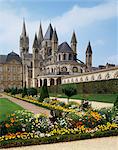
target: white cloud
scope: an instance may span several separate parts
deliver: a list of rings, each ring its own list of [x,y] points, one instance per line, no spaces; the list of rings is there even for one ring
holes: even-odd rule
[[[57,29],[59,39],[64,40],[69,39],[71,34],[73,30],[74,29],[78,31],[80,29],[95,23],[98,21],[100,21],[111,18],[117,15],[116,11],[116,7],[117,7],[115,3],[108,2],[94,7],[88,8],[83,8],[77,5],[75,6],[69,11],[60,16],[58,16],[52,19],[52,23]],[[12,50],[14,50],[17,52],[19,52],[19,34],[21,33],[22,23],[22,19],[25,15],[27,17],[25,18],[30,18],[30,12],[26,11],[28,10],[24,8],[22,8],[18,16],[12,8],[9,10],[7,9],[3,11],[1,8],[0,13],[0,34],[1,32],[0,39],[0,53],[4,53],[6,52],[4,50],[8,51],[6,53]],[[38,28],[40,21],[38,20],[33,20],[33,22],[32,19],[27,21],[26,22],[28,30],[28,33],[30,37],[30,49],[33,39],[36,29],[38,32]],[[45,31],[50,21],[51,20],[43,20],[42,22],[44,31]],[[102,42],[98,40],[98,44],[102,44]],[[2,49],[3,46],[6,49]]]

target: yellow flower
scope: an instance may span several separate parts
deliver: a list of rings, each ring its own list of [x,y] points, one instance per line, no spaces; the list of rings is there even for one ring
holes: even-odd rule
[[[5,124],[6,128],[9,128],[11,126],[9,124]]]

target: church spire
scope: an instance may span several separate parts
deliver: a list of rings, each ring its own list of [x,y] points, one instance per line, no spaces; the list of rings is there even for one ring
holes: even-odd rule
[[[40,23],[38,36],[38,41],[40,45],[43,40],[43,33],[41,23]]]
[[[89,41],[86,51],[86,63],[87,71],[91,71],[92,69],[92,50],[91,46],[90,41]]]
[[[75,60],[77,56],[77,41],[75,32],[73,31],[72,37],[71,40],[71,48],[73,51],[75,55]]]
[[[92,54],[92,50],[91,46],[90,41],[89,41],[86,51],[86,53]]]
[[[33,48],[38,48],[38,41],[37,34],[35,32],[35,36],[33,44]]]
[[[25,20],[23,20],[23,23],[22,34],[21,34],[24,38],[26,35],[26,31]]]
[[[57,42],[58,42],[58,38],[57,33],[55,27],[52,35],[52,41]]]
[[[73,34],[71,39],[71,43],[75,43],[73,44],[77,43],[76,35],[74,31],[73,30]]]

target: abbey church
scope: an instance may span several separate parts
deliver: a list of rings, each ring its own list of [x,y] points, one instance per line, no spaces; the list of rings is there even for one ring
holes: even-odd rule
[[[58,42],[58,37],[55,27],[54,30],[52,26],[50,23],[47,30],[45,34],[43,35],[42,27],[40,23],[38,37],[36,33],[35,35],[34,42],[33,41],[32,50],[32,54],[29,53],[29,38],[27,35],[26,29],[25,22],[23,22],[23,27],[22,32],[20,38],[20,55],[22,59],[23,69],[23,83],[24,85],[26,82],[27,87],[31,86],[35,87],[43,85],[42,84],[44,79],[47,79],[47,84],[52,85],[61,83],[61,77],[64,76],[68,75],[79,74],[85,72],[86,70],[91,71],[92,65],[92,51],[91,47],[90,42],[89,42],[86,53],[86,64],[81,61],[77,59],[77,40],[75,32],[73,32],[69,45],[67,42],[59,43]]]
[[[61,43],[58,42],[58,35],[55,28],[52,27],[51,22],[49,25],[45,34],[43,34],[42,25],[40,24],[38,35],[36,32],[32,46],[32,53],[29,52],[29,39],[28,34],[26,30],[26,26],[24,21],[23,20],[22,34],[21,32],[19,44],[20,46],[20,56],[14,52],[13,51],[7,55],[0,55],[0,91],[2,91],[6,88],[10,87],[16,87],[20,88],[26,85],[26,87],[39,87],[43,85],[45,79],[46,81],[48,86],[53,85],[61,84],[65,83],[69,83],[73,82],[73,77],[75,78],[75,82],[84,82],[84,80],[79,77],[87,74],[85,73],[95,74],[96,69],[98,73],[98,78],[95,80],[101,80],[102,78],[100,72],[107,71],[109,71],[108,67],[112,73],[113,75],[113,69],[115,69],[115,75],[111,76],[112,78],[118,78],[118,67],[114,65],[106,63],[108,64],[105,66],[93,67],[92,64],[92,50],[90,42],[88,42],[85,55],[86,60],[83,62],[77,58],[77,40],[76,33],[74,32],[72,33],[72,37],[70,37],[70,43],[65,42]],[[87,76],[85,78],[85,82],[90,80],[94,80],[93,75],[92,76],[89,80]],[[107,75],[103,78],[108,79],[110,76],[107,72]],[[70,78],[71,80],[67,79]],[[110,69],[113,68],[112,70]]]

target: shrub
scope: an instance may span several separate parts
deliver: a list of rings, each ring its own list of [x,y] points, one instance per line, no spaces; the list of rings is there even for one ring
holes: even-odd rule
[[[27,89],[27,93],[28,95],[34,97],[32,96],[37,95],[37,89],[36,89],[32,87],[33,88],[29,88]]]
[[[77,94],[77,91],[74,85],[70,84],[66,85],[64,85],[62,89],[62,92],[67,96],[68,100],[69,103],[69,98],[72,96]]]
[[[27,91],[26,84],[23,89],[22,96],[23,97],[25,97],[27,95]]]
[[[114,103],[114,108],[115,106],[118,110],[118,97],[117,95],[116,101]]]
[[[47,87],[47,83],[44,79],[44,83],[41,89],[40,96],[39,100],[42,101],[46,98],[49,98],[49,95]]]
[[[11,90],[11,95],[13,95],[17,94],[17,87],[14,88],[14,86]]]

